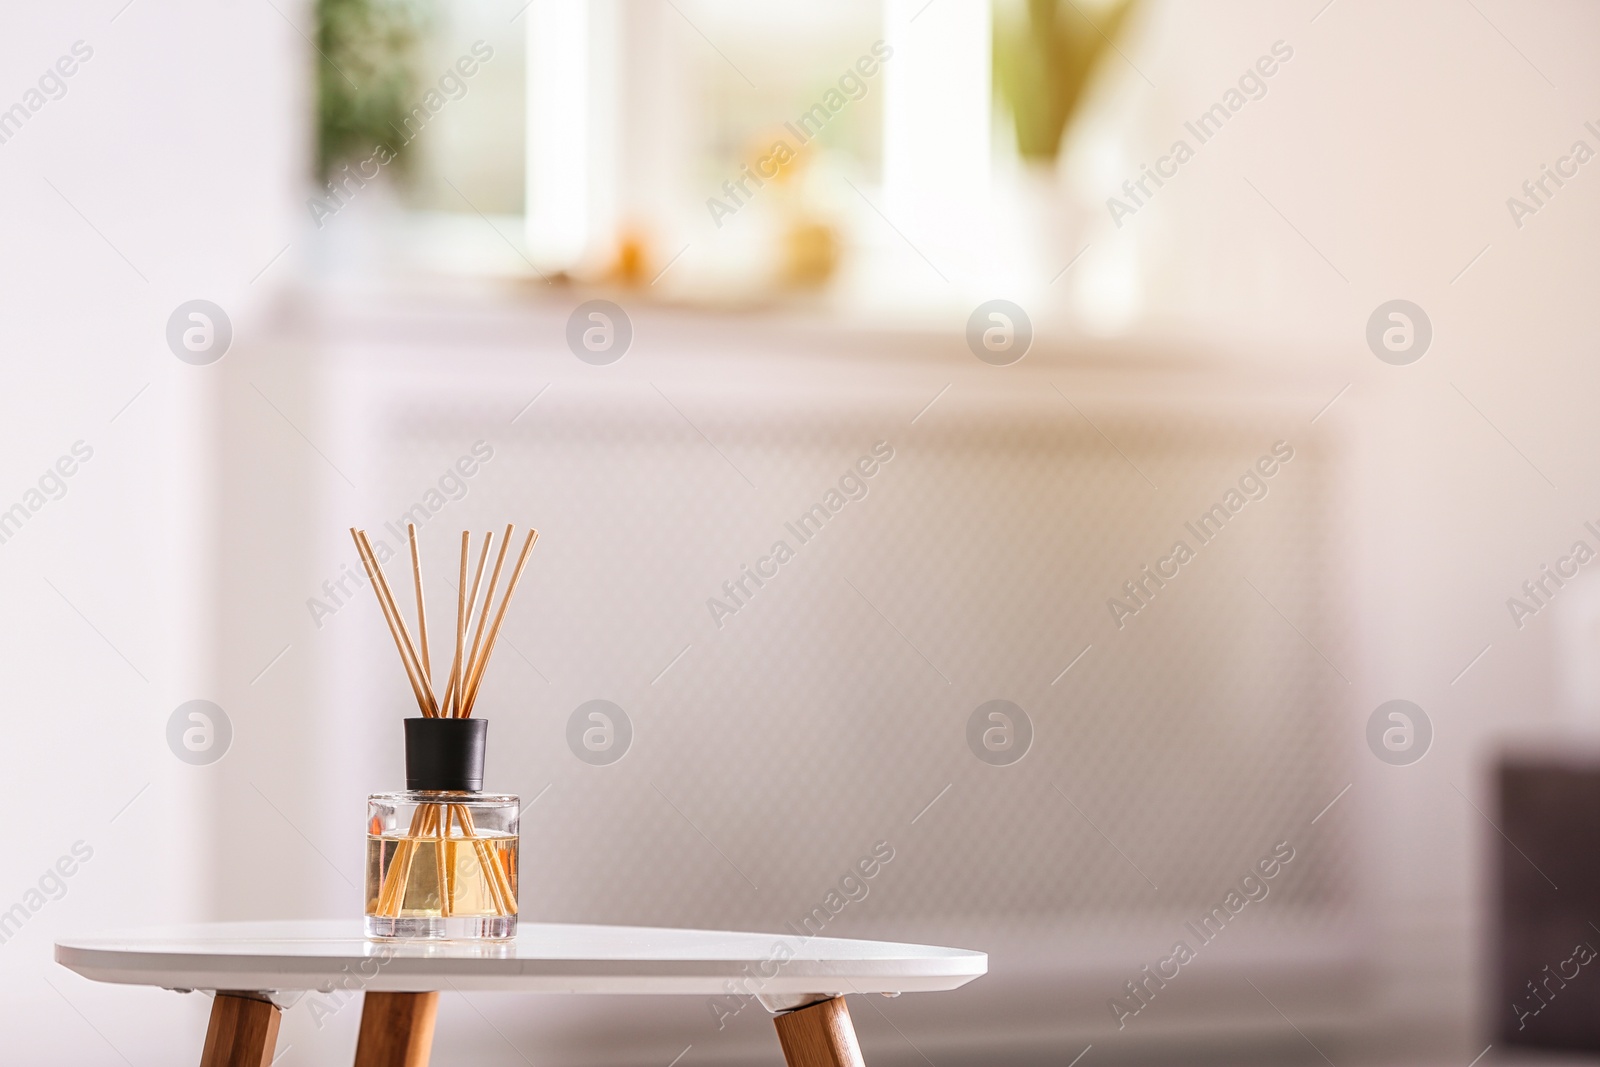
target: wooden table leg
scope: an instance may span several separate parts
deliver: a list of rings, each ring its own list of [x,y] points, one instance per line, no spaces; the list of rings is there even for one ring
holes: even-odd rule
[[[202,1055],[201,1067],[271,1067],[281,1018],[280,1008],[255,994],[218,991],[215,996]]]
[[[354,1067],[428,1067],[439,998],[439,993],[369,992],[365,994]]]
[[[817,1004],[777,1016],[774,1020],[788,1067],[865,1067],[850,1017],[843,998],[836,997]]]

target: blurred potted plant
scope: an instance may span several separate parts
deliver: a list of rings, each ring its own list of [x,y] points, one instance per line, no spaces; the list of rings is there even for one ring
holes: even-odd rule
[[[1137,0],[997,0],[993,11],[993,76],[997,99],[1009,114],[1021,168],[1014,176],[1015,194],[1001,209],[1012,217],[1002,222],[1014,246],[1010,251],[1019,271],[1029,279],[1043,270],[1047,278],[1073,256],[1080,227],[1060,187],[1056,166],[1066,132],[1084,100],[1092,74],[1126,24]]]
[[[406,139],[401,125],[419,92],[415,66],[417,46],[428,19],[424,0],[318,0],[316,5],[317,103],[315,178],[327,182],[341,165],[371,158],[380,147],[402,173],[408,164],[400,149]]]
[[[1088,12],[1071,0],[1020,0],[1012,3],[996,3],[993,36],[993,67],[996,90],[1011,114],[1019,154],[1023,160],[1053,164],[1059,152],[1064,133],[1080,103],[1094,67],[1123,26],[1135,3],[1131,0],[1088,3]]]

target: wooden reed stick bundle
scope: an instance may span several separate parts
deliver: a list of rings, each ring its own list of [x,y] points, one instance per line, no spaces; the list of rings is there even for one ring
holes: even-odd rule
[[[409,636],[405,634],[403,621],[399,616],[388,590],[386,581],[382,581],[382,571],[371,550],[364,533],[352,529],[351,532],[372,586],[401,657],[403,666],[424,715],[431,716],[436,715],[436,706],[430,706],[426,696],[414,662],[415,656],[410,649]]]
[[[537,531],[530,530],[485,643],[471,662],[466,692],[464,716],[470,716],[486,668],[512,595],[520,581],[530,553],[537,539]],[[509,527],[501,550],[502,558],[510,540],[511,528]],[[486,617],[488,602],[486,598],[484,607]],[[482,635],[482,617],[478,634]],[[475,638],[474,646],[476,653],[477,643]]]
[[[466,581],[472,534],[463,531],[461,542],[454,651],[451,668],[442,693],[434,687],[420,551],[414,524],[407,527],[416,609],[418,643],[414,642],[366,531],[350,530],[421,712],[424,717],[470,717],[504,618],[538,536],[530,529],[497,607],[491,608],[515,528],[508,523],[485,591],[478,598],[494,534],[486,533],[470,589]],[[452,825],[472,844],[486,890],[498,915],[513,915],[518,910],[509,872],[491,843],[477,831],[467,804],[419,804],[409,828],[397,847],[379,892],[375,913],[395,918],[403,909],[417,851],[425,841],[433,847],[441,916],[453,914],[457,898]],[[470,626],[474,612],[478,616],[475,630]]]
[[[470,686],[471,678],[470,666],[476,662],[484,636],[487,618],[510,542],[512,528],[509,524],[502,540],[491,575],[488,588],[481,602],[477,627],[465,663],[468,669],[464,669],[462,676]],[[467,686],[463,686],[463,699],[457,708],[464,708],[466,704],[465,698]],[[492,534],[486,536],[485,559],[487,553]]]

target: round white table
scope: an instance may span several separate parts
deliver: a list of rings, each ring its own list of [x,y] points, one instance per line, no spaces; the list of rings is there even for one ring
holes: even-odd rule
[[[558,993],[684,994],[726,998],[730,1012],[752,996],[773,1013],[789,1067],[860,1067],[862,1060],[842,995],[849,993],[898,993],[954,989],[987,972],[986,954],[962,949],[785,934],[610,926],[524,923],[512,942],[376,942],[363,937],[360,921],[208,924],[57,942],[56,961],[94,981],[216,992],[201,1067],[266,1067],[271,1064],[281,1010],[305,992],[363,992],[364,1005],[355,1067],[426,1067],[440,990]]]

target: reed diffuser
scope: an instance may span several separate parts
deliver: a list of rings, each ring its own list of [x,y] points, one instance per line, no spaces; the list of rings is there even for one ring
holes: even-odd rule
[[[414,641],[365,531],[350,530],[417,700],[421,717],[405,719],[406,791],[370,795],[368,809],[365,927],[368,937],[386,939],[496,940],[514,937],[517,923],[519,801],[516,796],[481,792],[488,721],[471,718],[486,668],[511,601],[537,539],[537,531],[528,531],[496,608],[493,603],[515,530],[507,525],[485,589],[482,582],[494,538],[486,533],[469,589],[470,532],[462,532],[453,658],[442,692],[435,687],[419,547],[414,524],[408,530],[418,642]]]

